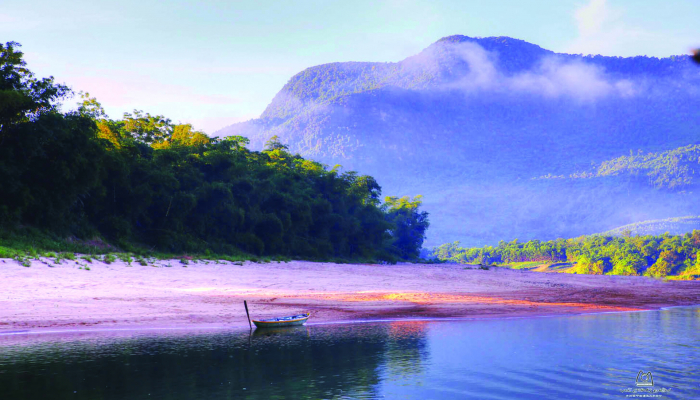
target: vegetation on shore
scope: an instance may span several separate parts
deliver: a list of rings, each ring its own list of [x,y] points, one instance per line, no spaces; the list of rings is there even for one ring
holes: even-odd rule
[[[92,243],[111,243],[99,252],[109,252],[111,248],[140,253],[227,255],[233,257],[293,257],[314,260],[378,260],[390,262],[417,259],[429,223],[426,212],[419,211],[421,197],[387,197],[381,202],[381,186],[371,177],[323,165],[293,154],[274,136],[263,151],[249,151],[246,137],[211,138],[188,124],[176,124],[167,118],[135,110],[120,119],[110,119],[97,100],[84,93],[77,111],[62,112],[59,105],[73,93],[68,87],[54,83],[53,77],[38,79],[26,67],[18,43],[10,42],[0,46],[0,244],[8,253],[54,251],[81,252]]]
[[[511,266],[515,268],[528,268],[541,264],[576,263],[565,271],[579,274],[640,275],[654,277],[671,277],[675,279],[700,279],[700,230],[682,235],[665,234],[656,236],[623,236],[619,237],[598,235],[568,239],[560,239],[548,241],[532,240],[520,243],[517,239],[510,242],[501,241],[497,246],[487,246],[480,248],[461,248],[458,242],[443,244],[433,250],[433,255],[441,260],[469,264],[491,264]]]

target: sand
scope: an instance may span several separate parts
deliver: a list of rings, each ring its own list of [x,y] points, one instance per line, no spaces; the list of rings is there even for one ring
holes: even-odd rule
[[[138,264],[62,261],[59,266],[47,259],[33,261],[29,268],[9,259],[0,259],[0,333],[21,331],[129,327],[218,327],[247,328],[248,324],[242,302],[248,300],[253,318],[289,315],[305,311],[312,312],[311,323],[351,320],[448,317],[489,318],[645,310],[671,306],[700,304],[700,281],[676,281],[668,282],[642,277],[598,276],[522,271],[499,268],[485,270],[458,264],[422,265],[418,264],[370,265],[319,263],[301,261],[264,263],[194,262],[184,265],[178,260],[158,261],[146,267]],[[91,270],[78,269],[87,264]]]

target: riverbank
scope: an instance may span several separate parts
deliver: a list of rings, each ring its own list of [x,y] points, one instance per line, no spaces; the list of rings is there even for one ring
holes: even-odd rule
[[[32,260],[28,268],[11,259],[1,259],[0,267],[0,332],[31,329],[71,329],[93,327],[198,327],[215,326],[248,327],[242,301],[247,299],[254,319],[310,311],[314,322],[387,318],[471,317],[480,318],[529,316],[657,309],[661,307],[700,304],[700,281],[664,281],[642,277],[576,275],[523,271],[500,268],[480,269],[476,266],[453,264],[418,264],[372,265],[319,263],[300,261],[263,263],[216,261],[190,261],[185,265],[179,260],[154,261],[146,265],[116,261],[109,264],[97,261],[63,260],[58,266],[49,260]]]

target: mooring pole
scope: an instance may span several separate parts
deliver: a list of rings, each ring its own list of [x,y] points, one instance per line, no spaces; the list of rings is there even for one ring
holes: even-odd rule
[[[250,320],[249,312],[247,304],[247,301],[244,300],[244,305],[246,312],[248,320],[250,327],[251,331],[252,329],[252,324]]]

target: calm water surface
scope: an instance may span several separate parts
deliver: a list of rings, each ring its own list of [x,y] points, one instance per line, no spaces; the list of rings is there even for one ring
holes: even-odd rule
[[[671,389],[656,398],[669,399],[700,399],[700,306],[651,312],[544,318],[469,321],[405,322],[312,326],[269,332],[244,332],[177,335],[160,333],[121,335],[107,334],[75,336],[55,335],[48,341],[35,335],[0,336],[0,399],[269,399],[378,398],[401,399],[585,399],[598,398],[623,399],[636,387],[635,380],[639,371],[652,372],[654,389]]]

